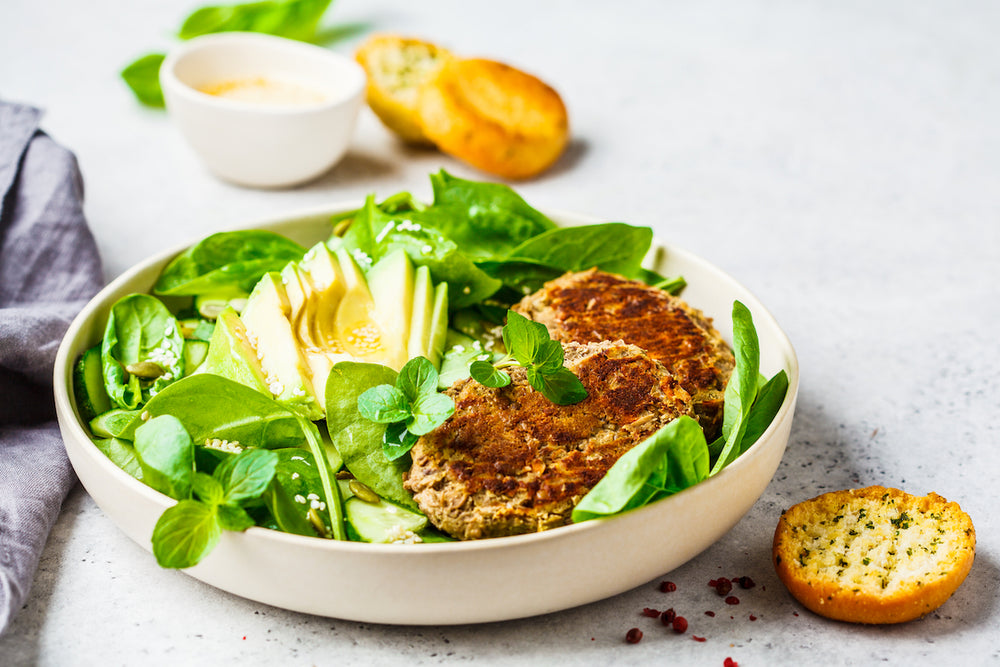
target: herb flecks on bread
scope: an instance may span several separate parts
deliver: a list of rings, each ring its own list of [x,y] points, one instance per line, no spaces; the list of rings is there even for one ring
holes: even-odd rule
[[[420,89],[434,79],[443,64],[452,57],[449,51],[432,43],[417,39],[392,35],[375,35],[362,45],[355,57],[367,73],[367,101],[372,110],[386,126],[406,142],[417,144],[432,144],[420,126],[416,110]]]
[[[970,518],[957,504],[932,493],[920,498],[892,488],[876,486],[863,489],[832,492],[795,505],[782,515],[774,535],[773,558],[777,574],[795,598],[814,612],[833,619],[863,623],[898,623],[918,618],[943,604],[964,580],[974,560],[975,532]]]

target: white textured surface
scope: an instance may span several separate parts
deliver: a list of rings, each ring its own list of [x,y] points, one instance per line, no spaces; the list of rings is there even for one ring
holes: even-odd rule
[[[541,618],[482,626],[434,628],[380,627],[301,615],[247,602],[166,570],[120,533],[79,489],[71,494],[48,545],[28,604],[0,644],[0,664],[413,664],[466,662],[551,665],[677,663],[720,664],[729,655],[742,664],[983,664],[1000,660],[997,644],[1000,531],[994,509],[998,502],[1000,358],[994,340],[1000,325],[1000,47],[1000,8],[993,2],[881,2],[628,3],[510,0],[500,3],[337,1],[326,22],[368,22],[372,29],[411,33],[440,41],[459,52],[503,59],[541,75],[562,93],[570,110],[575,143],[553,171],[517,188],[531,203],[653,226],[660,235],[715,262],[753,290],[778,318],[796,345],[804,378],[789,449],[775,479],[749,515],[715,546],[669,576],[679,591],[662,595],[654,582],[610,600]],[[289,209],[405,189],[427,195],[427,173],[442,166],[464,177],[475,173],[436,153],[401,149],[366,112],[347,158],[319,182],[296,190],[271,192],[229,187],[208,175],[163,115],[136,107],[116,72],[135,56],[172,45],[169,33],[195,2],[38,2],[6,1],[0,26],[0,96],[46,107],[45,130],[77,153],[87,185],[87,216],[97,236],[109,278],[162,247]],[[977,563],[960,591],[935,614],[900,627],[868,628],[823,621],[800,608],[779,585],[769,564],[770,536],[781,508],[824,491],[877,482],[923,494],[932,490],[957,501],[973,516],[979,539]],[[749,575],[759,584],[729,607],[705,583],[716,576]],[[678,609],[692,624],[687,636],[675,636],[639,614],[647,606]],[[641,644],[624,644],[624,632],[635,625],[647,633]],[[358,40],[332,47],[348,53]]]

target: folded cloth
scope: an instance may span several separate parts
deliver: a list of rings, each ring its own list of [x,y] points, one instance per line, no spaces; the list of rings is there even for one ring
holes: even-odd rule
[[[26,599],[45,543],[66,495],[76,481],[58,431],[52,389],[53,365],[58,346],[72,318],[102,286],[102,271],[96,245],[84,218],[82,181],[74,155],[54,142],[38,128],[42,113],[33,107],[0,102],[0,636]]]

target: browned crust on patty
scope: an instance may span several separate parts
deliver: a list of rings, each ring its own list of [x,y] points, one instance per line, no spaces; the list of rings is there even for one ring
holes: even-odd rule
[[[690,396],[663,366],[634,346],[618,342],[565,345],[567,367],[579,376],[589,396],[577,405],[556,406],[527,384],[524,368],[510,368],[511,385],[493,390],[470,379],[458,382],[446,392],[455,399],[456,413],[436,430],[420,439],[411,452],[413,463],[404,484],[434,526],[462,540],[541,531],[569,523],[573,506],[597,483],[622,454],[677,416],[690,413]]]
[[[548,283],[539,291],[527,296],[512,309],[546,326],[554,339],[584,343],[605,340],[622,340],[640,347],[675,374],[681,384],[693,397],[695,415],[710,440],[718,434],[721,426],[724,390],[735,364],[732,351],[712,325],[711,319],[682,300],[663,291],[621,276],[593,269],[586,271],[566,274]]]
[[[975,555],[975,531],[970,517],[956,504],[934,493],[919,498],[894,488],[875,486],[862,489],[830,492],[791,507],[780,518],[774,535],[772,557],[776,572],[791,594],[808,609],[822,616],[843,621],[871,624],[898,623],[916,619],[938,608],[954,593],[970,571]]]

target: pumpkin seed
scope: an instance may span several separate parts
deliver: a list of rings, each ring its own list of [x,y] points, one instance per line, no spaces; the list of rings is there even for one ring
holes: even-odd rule
[[[349,487],[354,496],[363,501],[372,504],[378,504],[381,499],[371,488],[356,479],[352,479],[349,483]]]
[[[135,363],[126,365],[125,370],[130,374],[143,379],[155,379],[160,377],[166,372],[159,364],[149,361],[142,361]]]

